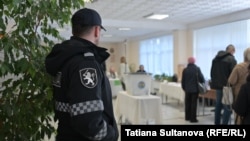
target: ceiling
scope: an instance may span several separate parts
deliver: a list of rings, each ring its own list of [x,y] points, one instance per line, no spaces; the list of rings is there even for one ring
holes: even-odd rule
[[[179,29],[185,29],[196,23],[203,21],[208,21],[213,18],[220,17],[224,15],[232,14],[241,11],[250,11],[250,4],[250,0],[95,0],[91,3],[85,3],[85,7],[94,9],[99,12],[101,16],[103,21],[103,25],[107,31],[102,31],[103,38],[101,36],[101,42],[122,42],[126,40],[132,40],[160,34],[170,33],[174,30]],[[146,19],[144,17],[152,13],[159,14],[167,14],[170,16],[167,18],[159,21]],[[132,29],[129,31],[119,31],[118,28],[120,27],[128,27]],[[60,34],[67,35],[71,34],[70,26],[68,26],[67,30]],[[106,35],[112,35],[112,37],[103,37]]]

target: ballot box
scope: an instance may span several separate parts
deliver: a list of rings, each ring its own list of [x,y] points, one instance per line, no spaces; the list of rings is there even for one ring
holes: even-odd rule
[[[150,95],[151,89],[151,84],[152,78],[151,74],[147,73],[127,73],[129,74],[125,74],[124,81],[125,81],[126,89],[127,93],[133,95],[137,96],[142,95]]]

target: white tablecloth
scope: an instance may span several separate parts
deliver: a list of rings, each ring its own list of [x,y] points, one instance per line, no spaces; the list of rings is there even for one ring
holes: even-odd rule
[[[173,98],[178,100],[183,103],[184,103],[185,95],[185,93],[181,87],[181,84],[179,83],[172,82],[169,82],[165,83],[161,83],[160,86],[160,94],[165,95],[169,98]]]
[[[115,106],[115,114],[118,119],[120,119],[121,116],[126,118],[131,124],[162,124],[162,118],[161,101],[160,97],[151,95],[137,96],[133,96],[123,91],[124,92],[120,92],[117,96]]]
[[[116,97],[120,91],[123,91],[120,79],[115,79],[109,78],[110,83],[112,92],[112,97]]]

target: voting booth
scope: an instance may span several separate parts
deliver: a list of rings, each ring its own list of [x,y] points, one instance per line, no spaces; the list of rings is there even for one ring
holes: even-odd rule
[[[151,74],[145,73],[128,73],[130,74],[125,74],[124,79],[124,80],[126,87],[126,91],[121,91],[118,93],[115,105],[115,115],[119,124],[162,124],[162,116],[161,103],[161,99],[159,96],[155,96],[150,94],[151,90],[151,83],[152,79]]]
[[[127,75],[126,73],[124,80],[125,80],[126,90],[129,94],[138,96],[141,95],[150,95],[151,89],[151,81],[152,79],[151,74],[147,73],[128,73]]]

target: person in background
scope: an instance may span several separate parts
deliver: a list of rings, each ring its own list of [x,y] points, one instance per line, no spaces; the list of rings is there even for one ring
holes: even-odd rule
[[[144,69],[144,65],[140,65],[138,71],[137,69],[137,73],[146,73],[146,71]]]
[[[235,47],[231,44],[226,47],[226,51],[223,50],[219,51],[218,52],[215,57],[212,61],[212,64],[210,72],[211,78],[210,86],[211,88],[216,90],[216,94],[215,113],[215,117],[214,121],[215,125],[219,125],[222,124],[226,125],[229,124],[230,117],[232,112],[229,105],[223,105],[222,103],[222,99],[223,91],[222,93],[223,86],[226,86],[228,81],[228,79],[233,69],[237,63],[233,55],[235,52]],[[222,121],[221,120],[221,112],[223,108]]]
[[[114,67],[112,65],[109,69],[109,71],[107,71],[107,74],[108,78],[112,78],[113,79],[118,78],[118,75]]]
[[[246,78],[246,83],[245,83],[242,85],[241,85],[237,98],[234,102],[232,107],[236,114],[239,115],[240,119],[237,124],[244,124],[250,125],[250,109],[249,111],[250,105],[250,65],[248,65],[248,76]]]
[[[120,78],[124,92],[126,90],[126,86],[124,80],[125,74],[130,73],[130,70],[128,65],[126,61],[126,59],[123,55],[120,59]]]
[[[172,77],[172,82],[178,82],[178,78],[177,74],[174,74]]]
[[[195,66],[195,58],[193,57],[189,57],[188,59],[188,63],[187,67],[183,69],[182,75],[181,86],[185,93],[185,120],[194,123],[194,122],[198,122],[197,117],[197,102],[199,93],[198,88],[198,81],[201,82],[205,82],[204,76],[203,75],[200,69],[196,64]]]
[[[106,49],[98,46],[99,40],[101,36],[101,29],[105,29],[103,28],[100,15],[94,9],[83,8],[75,12],[71,19],[73,36],[70,39],[55,45],[52,50],[45,59],[46,71],[55,78],[52,83],[54,91],[53,96],[55,103],[55,118],[58,122],[56,141],[91,141],[95,140],[108,141],[117,141],[119,134],[116,120],[114,114],[113,108],[111,87],[108,79],[106,76],[103,66],[108,57],[110,56]]]
[[[228,82],[232,87],[234,96],[234,100],[236,100],[240,89],[242,84],[246,83],[246,78],[248,74],[248,67],[250,63],[250,48],[246,48],[248,49],[245,49],[244,54],[243,52],[244,61],[236,65],[233,70],[229,77]],[[240,124],[241,122],[235,112],[234,119],[235,117],[235,124]]]

